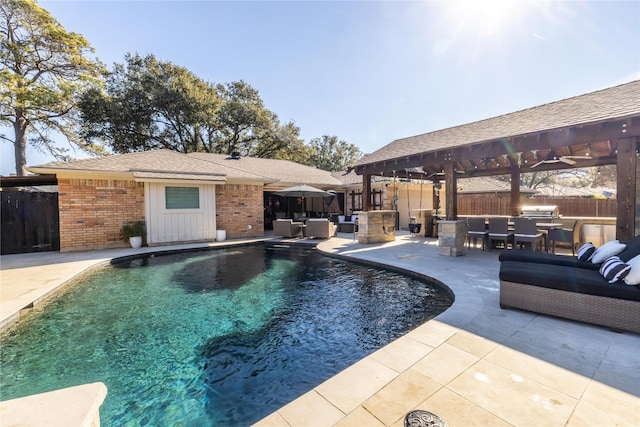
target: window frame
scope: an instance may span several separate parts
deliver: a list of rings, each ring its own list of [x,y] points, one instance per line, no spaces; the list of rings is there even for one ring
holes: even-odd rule
[[[162,212],[167,214],[176,213],[198,213],[203,211],[202,200],[203,202],[203,190],[202,186],[190,185],[178,185],[175,184],[171,185],[164,185],[162,192]],[[167,188],[194,188],[198,189],[198,208],[167,208]]]

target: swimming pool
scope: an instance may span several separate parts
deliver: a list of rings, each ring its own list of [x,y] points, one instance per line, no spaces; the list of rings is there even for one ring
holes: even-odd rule
[[[448,290],[395,273],[323,256],[312,250],[282,249],[265,246],[247,246],[220,250],[140,258],[103,268],[81,279],[81,286],[74,286],[42,310],[36,310],[1,339],[0,390],[2,400],[102,380],[110,391],[100,411],[103,426],[138,425],[250,425],[367,355],[446,309],[454,301]]]

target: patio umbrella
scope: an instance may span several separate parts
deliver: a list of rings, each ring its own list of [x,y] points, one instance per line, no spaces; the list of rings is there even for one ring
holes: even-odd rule
[[[333,195],[332,194],[323,190],[303,184],[298,185],[281,190],[273,192],[273,194],[283,197],[301,197],[303,200],[303,211],[304,209],[304,198],[309,198],[320,197],[325,198]]]
[[[321,197],[325,197],[332,196],[332,194],[323,190],[303,184],[302,184],[281,190],[272,193],[283,197],[300,197],[304,198]]]

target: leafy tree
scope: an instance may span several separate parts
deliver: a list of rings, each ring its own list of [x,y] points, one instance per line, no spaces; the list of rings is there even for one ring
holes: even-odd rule
[[[270,158],[293,161],[305,165],[309,158],[309,148],[305,145],[303,140],[299,136],[300,130],[293,122],[289,122],[282,126],[278,125],[272,136],[262,140],[256,149],[254,150],[252,155],[257,157]]]
[[[557,176],[560,171],[541,171],[539,172],[523,173],[520,178],[521,182],[521,186],[532,189],[534,189],[557,182]],[[507,181],[511,177],[506,176]]]
[[[282,151],[288,149],[290,144],[295,144],[299,135],[299,129],[291,122],[281,125],[277,115],[266,108],[257,90],[252,87],[243,81],[217,85],[218,92],[223,101],[216,124],[209,136],[208,145],[204,150],[211,152],[230,154],[236,152],[246,156],[272,158],[282,155]]]
[[[276,115],[265,108],[257,90],[242,81],[216,85],[205,82],[184,68],[168,62],[159,61],[152,55],[142,56],[128,54],[125,58],[125,64],[115,64],[113,71],[106,74],[106,92],[95,89],[87,91],[81,103],[83,126],[82,134],[88,141],[104,141],[116,152],[121,153],[162,148],[183,152],[205,152],[227,154],[237,152],[245,156],[278,158],[292,146],[299,144],[299,129],[292,123],[281,125]]]
[[[617,182],[617,170],[616,165],[605,165],[607,166],[595,167],[589,168],[589,175],[591,179],[591,185],[589,186],[595,187],[599,187],[597,186],[616,188]]]
[[[60,160],[67,149],[57,146],[50,133],[62,134],[68,141],[84,150],[95,153],[101,152],[101,147],[85,143],[74,131],[77,121],[77,94],[100,83],[100,73],[104,66],[98,61],[87,56],[94,51],[85,38],[78,34],[66,31],[63,26],[33,0],[3,0],[0,5],[0,124],[14,127],[14,140],[0,134],[0,138],[14,143],[16,173],[20,176],[25,175],[27,141],[37,148],[50,153]]]
[[[357,146],[348,143],[342,140],[338,140],[337,136],[332,136],[324,135],[320,138],[315,138],[309,141],[310,153],[308,164],[327,171],[344,171],[357,160],[362,157],[362,153]]]
[[[159,61],[152,55],[144,56],[126,54],[124,64],[115,64],[112,72],[106,74],[106,93],[96,89],[86,91],[80,104],[82,112],[83,126],[82,134],[88,141],[104,141],[117,153],[165,148],[181,152],[207,151],[210,130],[216,126],[215,121],[221,105],[221,100],[214,86],[205,82],[186,69],[168,62]]]

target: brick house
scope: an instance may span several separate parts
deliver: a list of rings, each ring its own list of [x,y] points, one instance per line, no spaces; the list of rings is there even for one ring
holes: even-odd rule
[[[120,237],[120,229],[123,224],[140,220],[146,223],[146,240],[149,245],[215,240],[216,230],[225,229],[228,238],[263,237],[265,227],[265,194],[302,183],[324,189],[340,190],[343,184],[329,172],[287,161],[201,153],[183,154],[168,150],[157,150],[65,162],[57,162],[28,167],[29,171],[36,174],[53,174],[57,177],[60,227],[60,251],[125,246]]]

